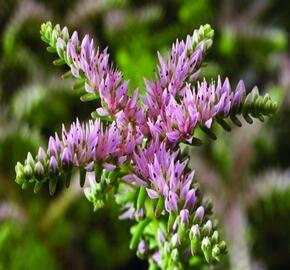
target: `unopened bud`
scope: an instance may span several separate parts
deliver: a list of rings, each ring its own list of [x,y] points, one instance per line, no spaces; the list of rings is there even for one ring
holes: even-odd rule
[[[57,162],[56,158],[53,156],[51,156],[49,163],[49,171],[51,175],[55,175],[55,174],[57,170],[58,165]]]
[[[219,247],[217,246],[219,245],[215,245],[212,250],[212,257],[218,261],[220,260],[220,258],[221,252]]]
[[[32,167],[28,164],[24,166],[24,172],[25,178],[29,180],[30,179],[31,179],[33,175],[33,171]]]
[[[46,154],[43,148],[41,146],[38,151],[37,159],[44,164],[46,159]]]
[[[179,236],[176,232],[172,237],[171,239],[171,243],[172,247],[176,247],[178,243]]]
[[[196,223],[200,224],[202,222],[204,215],[204,208],[205,207],[201,206],[200,207],[199,206],[195,212],[194,221],[194,223]]]
[[[31,153],[29,152],[27,155],[26,161],[25,162],[26,164],[31,166],[31,168],[34,168],[35,161],[34,160]]]
[[[146,241],[142,239],[139,243],[138,245],[137,252],[137,256],[142,259],[144,259],[144,256],[145,258],[147,251],[148,253],[148,245]]]
[[[160,245],[165,242],[165,236],[162,230],[159,228],[157,231],[157,239]]]
[[[211,220],[208,220],[204,226],[203,226],[202,230],[202,234],[207,236],[210,235],[212,231],[212,226],[213,228]]]
[[[227,249],[225,241],[221,241],[218,245],[221,252],[222,253],[226,253]]]
[[[178,262],[179,258],[179,253],[177,249],[178,248],[174,248],[171,253],[171,258],[174,262]]]
[[[191,252],[193,256],[195,255],[196,251],[198,248],[200,244],[200,236],[199,225],[195,224],[197,225],[192,226],[192,227],[189,234],[190,242]]]
[[[68,148],[65,148],[63,151],[61,158],[61,162],[64,169],[67,170],[70,168],[72,160],[72,155]]]
[[[218,243],[219,239],[219,232],[216,230],[215,230],[212,235],[212,238],[211,238],[214,244],[215,242],[215,244]]]
[[[195,238],[200,238],[200,234],[199,225],[195,224],[197,225],[193,225],[190,230],[189,234],[190,240],[194,239]]]
[[[212,256],[211,251],[211,243],[209,238],[207,237],[206,237],[202,240],[201,244],[201,248],[204,254],[206,261],[210,263],[211,261]]]
[[[24,171],[24,166],[19,162],[18,161],[15,167],[16,177],[16,179],[15,180],[17,184],[21,185],[24,181],[25,180]]]
[[[188,209],[182,209],[180,212],[180,218],[181,222],[185,225],[187,225],[189,221],[189,213]]]
[[[41,162],[39,160],[35,165],[35,175],[37,179],[41,179],[44,175],[44,168]]]

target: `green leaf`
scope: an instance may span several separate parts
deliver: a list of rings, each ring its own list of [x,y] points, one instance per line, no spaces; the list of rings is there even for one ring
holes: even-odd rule
[[[132,237],[130,243],[130,249],[136,249],[141,238],[143,232],[146,226],[149,224],[150,220],[150,219],[147,218],[147,219],[140,221],[134,228]]]
[[[64,60],[62,59],[56,59],[58,60],[54,60],[53,63],[53,64],[58,66],[66,64]]]
[[[57,50],[53,47],[49,46],[46,48],[49,53],[55,53],[56,51]]]
[[[80,97],[81,102],[82,101],[85,102],[92,101],[98,99],[98,95],[95,93],[87,93],[83,95]]]
[[[202,125],[200,125],[200,129],[213,140],[216,140],[217,138],[217,137],[214,132],[210,129]]]
[[[146,199],[147,197],[147,193],[145,187],[140,187],[137,199],[137,209],[139,209],[143,207]]]
[[[40,191],[43,184],[43,182],[41,181],[36,181],[34,187],[34,193],[38,193]]]
[[[229,124],[223,119],[219,118],[216,119],[216,120],[219,125],[227,131],[231,131],[231,128]]]
[[[85,183],[86,175],[86,170],[80,168],[79,170],[79,174],[80,186],[83,187]]]
[[[49,192],[51,196],[55,194],[56,189],[57,185],[57,181],[59,181],[55,178],[53,178],[49,180]]]

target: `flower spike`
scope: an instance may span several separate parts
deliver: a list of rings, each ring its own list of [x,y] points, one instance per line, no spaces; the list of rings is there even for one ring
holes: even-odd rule
[[[70,69],[62,77],[76,77],[75,89],[83,88],[85,92],[81,101],[92,101],[98,99],[100,105],[92,114],[93,119],[83,124],[77,120],[67,129],[63,126],[61,135],[56,134],[49,138],[47,150],[40,148],[35,158],[30,152],[23,164],[18,162],[16,166],[16,182],[24,188],[33,183],[35,192],[39,192],[44,183],[48,182],[50,194],[54,194],[60,180],[69,186],[71,176],[77,168],[80,175],[80,185],[84,187],[84,194],[96,210],[114,198],[121,208],[120,219],[130,219],[136,222],[130,230],[132,236],[129,248],[135,249],[138,257],[148,260],[151,269],[187,269],[195,258],[203,264],[218,263],[226,252],[226,245],[218,231],[218,225],[213,219],[211,202],[204,200],[192,170],[188,166],[189,158],[180,152],[180,142],[195,145],[201,145],[201,140],[194,136],[196,129],[202,129],[211,139],[216,139],[213,127],[215,122],[228,131],[232,130],[228,118],[237,126],[241,126],[240,117],[244,117],[247,122],[252,123],[255,117],[263,122],[265,116],[270,116],[276,111],[277,105],[268,95],[260,96],[257,87],[247,94],[245,84],[241,80],[233,90],[228,78],[209,81],[199,79],[200,69],[206,53],[211,46],[214,32],[209,25],[202,26],[184,41],[176,41],[172,46],[168,60],[158,53],[158,65],[154,80],[145,80],[146,95],[140,101],[137,88],[130,97],[128,93],[129,82],[124,80],[121,72],[111,65],[107,49],[101,50],[94,45],[94,41],[87,34],[81,41],[76,31],[70,36],[67,27],[61,29],[59,25],[54,26],[49,21],[41,26],[41,38],[48,46],[47,51],[58,54],[58,59],[53,62],[57,65],[66,64]]]

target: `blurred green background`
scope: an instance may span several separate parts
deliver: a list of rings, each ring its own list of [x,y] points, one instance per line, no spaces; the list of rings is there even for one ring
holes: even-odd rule
[[[39,145],[45,146],[48,137],[61,128],[61,123],[69,123],[77,117],[86,120],[94,109],[94,103],[81,103],[79,99],[80,93],[71,90],[72,82],[59,78],[66,69],[52,66],[53,56],[47,52],[39,37],[40,24],[47,20],[68,26],[70,30],[78,30],[82,35],[88,32],[102,49],[108,46],[112,61],[124,72],[125,78],[131,81],[130,91],[137,87],[144,93],[143,77],[151,78],[156,65],[156,51],[166,54],[175,38],[182,39],[202,24],[210,23],[215,30],[214,46],[206,58],[207,66],[203,68],[202,75],[209,79],[216,78],[218,74],[229,77],[233,87],[240,78],[244,79],[248,91],[257,84],[262,93],[269,92],[279,104],[279,110],[275,116],[262,125],[256,122],[250,126],[245,125],[228,134],[217,128],[219,139],[214,143],[208,140],[202,148],[187,148],[188,153],[192,156],[192,166],[196,171],[196,179],[201,182],[205,192],[212,198],[221,229],[229,244],[229,254],[217,269],[245,270],[250,269],[289,269],[290,261],[290,145],[290,65],[289,44],[290,22],[289,18],[290,2],[285,0],[167,0],[78,0],[47,1],[25,0],[0,0],[0,224],[0,269],[74,269],[147,269],[147,264],[136,259],[134,253],[128,250],[130,223],[118,221],[118,210],[113,203],[95,214],[90,203],[86,200],[77,184],[68,189],[59,186],[55,196],[50,197],[46,188],[35,196],[32,190],[22,190],[14,183],[14,167],[17,161],[24,159],[28,150],[35,154]]]

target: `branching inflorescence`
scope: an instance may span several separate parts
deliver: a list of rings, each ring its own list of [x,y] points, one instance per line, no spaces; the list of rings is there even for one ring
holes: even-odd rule
[[[34,191],[38,192],[42,185],[48,181],[50,193],[54,193],[58,182],[63,181],[69,186],[71,174],[75,169],[79,169],[81,187],[88,178],[89,185],[84,189],[85,196],[93,203],[95,209],[101,208],[112,195],[123,211],[119,218],[136,220],[136,224],[131,229],[132,238],[129,248],[136,249],[138,257],[148,259],[151,269],[186,269],[199,262],[203,262],[203,257],[209,263],[216,263],[226,251],[225,242],[220,238],[216,223],[212,219],[212,207],[210,202],[203,199],[198,184],[194,179],[194,173],[188,169],[188,158],[179,150],[180,142],[195,145],[201,144],[201,140],[195,136],[195,130],[200,129],[212,138],[216,138],[212,128],[215,121],[229,132],[230,128],[227,118],[238,126],[242,126],[237,116],[241,115],[251,124],[253,117],[261,120],[275,112],[277,106],[268,95],[260,96],[256,88],[247,95],[242,81],[232,90],[228,79],[213,81],[209,83],[204,80],[198,81],[202,61],[207,51],[212,46],[213,31],[209,25],[202,26],[184,41],[176,41],[167,60],[158,54],[159,61],[155,80],[145,80],[146,94],[140,98],[136,89],[131,96],[127,93],[129,82],[124,80],[122,74],[110,64],[107,50],[96,49],[92,40],[87,34],[81,42],[76,31],[70,36],[66,26],[62,30],[57,24],[54,28],[50,22],[42,25],[40,33],[43,41],[48,44],[47,51],[57,53],[59,58],[53,62],[57,65],[67,64],[70,69],[63,77],[76,77],[76,87],[85,89],[85,93],[81,98],[82,102],[96,100],[99,106],[92,114],[92,120],[83,124],[76,120],[68,130],[63,126],[62,134],[50,137],[47,150],[40,148],[35,158],[29,153],[24,163],[16,164],[16,182],[24,188],[30,183],[34,184]]]

